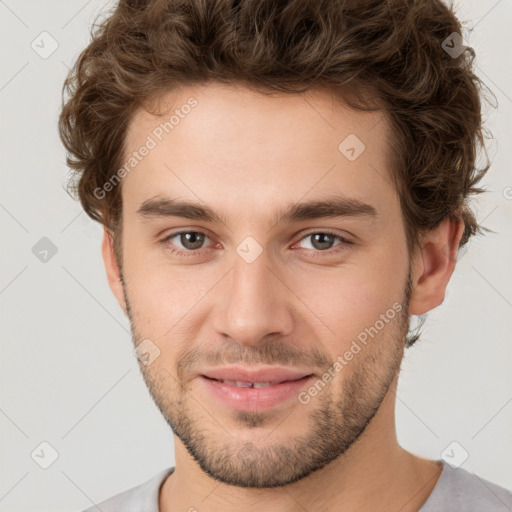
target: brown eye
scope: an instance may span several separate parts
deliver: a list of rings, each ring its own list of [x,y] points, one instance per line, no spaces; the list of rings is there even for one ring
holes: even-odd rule
[[[202,244],[204,243],[205,235],[201,233],[197,232],[185,232],[175,235],[179,236],[179,240],[185,249],[191,250],[195,250],[201,248]]]
[[[326,250],[331,248],[335,238],[337,238],[330,234],[322,233],[315,233],[317,234],[310,235],[312,242],[313,247],[320,250]]]
[[[311,240],[312,249],[319,251],[325,251],[329,250],[335,246],[336,238],[342,241],[346,241],[339,236],[331,233],[323,232],[317,232],[315,233],[311,233],[302,238],[301,242],[305,240]]]
[[[311,232],[302,237],[300,241],[296,244],[294,248],[309,240],[310,247],[302,247],[308,255],[314,258],[326,258],[344,253],[354,245],[354,242],[335,233],[327,231],[317,231],[315,232]]]
[[[194,231],[182,231],[180,232],[172,233],[162,240],[162,244],[174,254],[183,255],[195,255],[202,251],[205,240],[209,238],[205,233]]]

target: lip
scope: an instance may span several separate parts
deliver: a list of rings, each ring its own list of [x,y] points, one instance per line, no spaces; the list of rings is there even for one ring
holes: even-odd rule
[[[201,372],[201,375],[211,379],[222,380],[250,382],[267,382],[278,383],[297,380],[311,374],[313,372],[274,366],[254,368],[244,368],[240,366],[232,366],[230,367],[223,367],[211,369]]]
[[[227,407],[233,410],[259,412],[297,398],[301,390],[307,386],[314,378],[314,374],[306,372],[277,367],[254,369],[249,370],[236,367],[208,370],[200,375],[199,378],[208,393]],[[219,379],[231,381],[256,382],[279,382],[266,387],[261,388],[243,387],[237,387],[215,379]]]

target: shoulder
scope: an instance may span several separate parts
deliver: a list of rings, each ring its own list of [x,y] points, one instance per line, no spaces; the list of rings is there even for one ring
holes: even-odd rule
[[[160,487],[168,476],[174,471],[174,466],[161,471],[155,475],[149,480],[137,486],[124,491],[116,495],[89,508],[82,512],[97,512],[100,510],[103,512],[159,512],[158,504]]]
[[[472,512],[504,512],[512,510],[512,492],[479,476],[472,472],[461,468],[455,469],[443,462],[443,471],[433,491],[419,512],[453,512],[457,511]]]

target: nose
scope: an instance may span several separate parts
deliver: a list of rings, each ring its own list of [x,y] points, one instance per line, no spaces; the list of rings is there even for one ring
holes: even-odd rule
[[[290,308],[290,292],[278,276],[276,271],[269,266],[270,263],[265,251],[257,258],[250,263],[235,254],[233,268],[222,282],[222,286],[216,295],[217,302],[215,303],[214,324],[217,333],[221,335],[232,339],[242,345],[257,345],[269,335],[284,336],[288,335],[292,329],[292,312]]]

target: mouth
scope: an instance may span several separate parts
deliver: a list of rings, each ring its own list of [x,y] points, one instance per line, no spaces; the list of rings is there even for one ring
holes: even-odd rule
[[[289,378],[278,378],[270,379],[266,378],[234,379],[213,377],[202,373],[199,377],[205,392],[215,401],[227,407],[231,410],[243,411],[260,412],[273,408],[279,405],[289,407],[295,402],[295,406],[299,404],[298,397],[300,392],[314,380],[314,374],[296,375]]]
[[[278,380],[262,382],[238,381],[233,380],[221,379],[216,379],[202,374],[202,377],[231,386],[239,388],[255,388],[257,389],[270,387],[288,382],[294,382],[306,379],[313,376],[313,374],[311,374],[303,377],[299,377],[295,379],[283,380]]]

